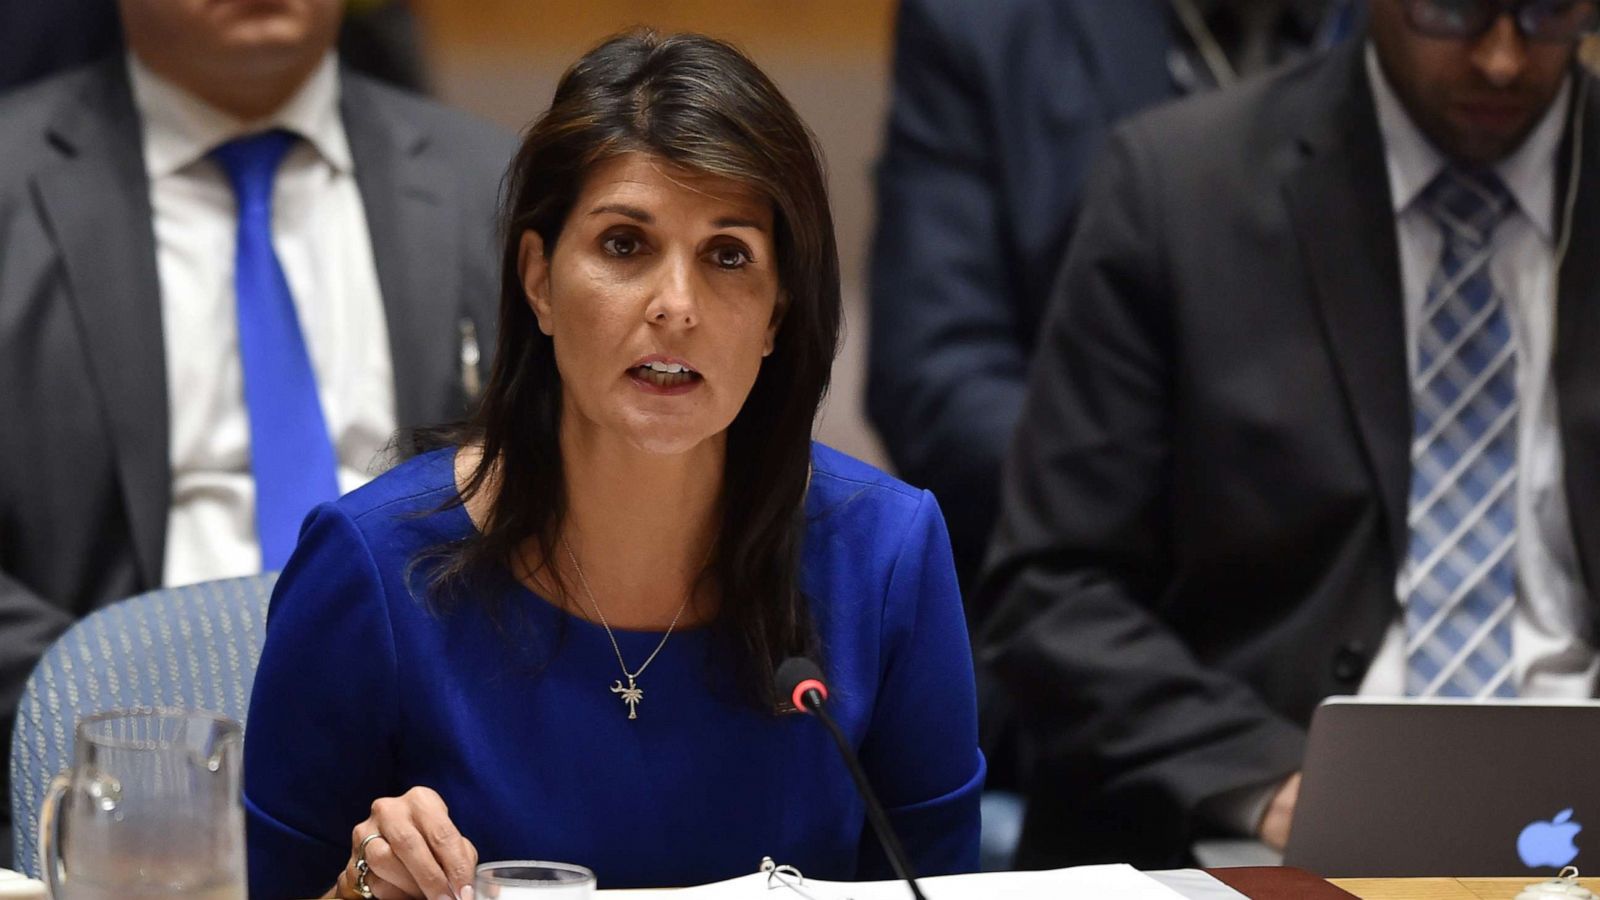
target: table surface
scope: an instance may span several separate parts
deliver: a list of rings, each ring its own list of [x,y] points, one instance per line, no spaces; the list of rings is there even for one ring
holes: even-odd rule
[[[1331,883],[1363,900],[1513,900],[1522,889],[1542,879],[1525,877],[1511,878],[1394,878],[1330,879]],[[1581,878],[1580,883],[1600,895],[1600,878]]]

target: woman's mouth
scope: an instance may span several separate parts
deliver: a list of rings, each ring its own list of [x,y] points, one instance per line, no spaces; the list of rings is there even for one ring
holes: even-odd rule
[[[690,389],[699,384],[702,379],[700,374],[684,364],[675,362],[652,361],[632,367],[628,372],[636,382],[662,392],[675,393]]]

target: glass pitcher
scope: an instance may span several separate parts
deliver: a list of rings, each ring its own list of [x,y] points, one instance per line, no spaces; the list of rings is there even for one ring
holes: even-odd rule
[[[56,776],[45,798],[39,821],[40,870],[54,900],[135,900],[158,897],[204,900],[246,900],[244,825],[241,796],[242,727],[229,718],[205,712],[170,710],[134,710],[102,713],[84,718],[76,725],[73,769]]]

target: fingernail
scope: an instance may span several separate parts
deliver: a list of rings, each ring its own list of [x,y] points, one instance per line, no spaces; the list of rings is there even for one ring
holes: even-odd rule
[[[473,900],[474,896],[474,891],[472,886],[468,885],[461,888],[459,894],[459,900]]]

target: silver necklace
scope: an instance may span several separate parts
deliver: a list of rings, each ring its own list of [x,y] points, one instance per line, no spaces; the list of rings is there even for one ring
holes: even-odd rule
[[[658,644],[636,671],[629,672],[615,636],[599,606],[567,538],[563,535],[562,544],[585,593],[612,645],[620,668],[627,681],[626,688],[619,679],[608,689],[619,697],[629,708],[628,720],[636,719],[637,705],[642,701],[643,691],[637,684],[637,680],[666,644],[692,596],[692,589],[685,598]]]

